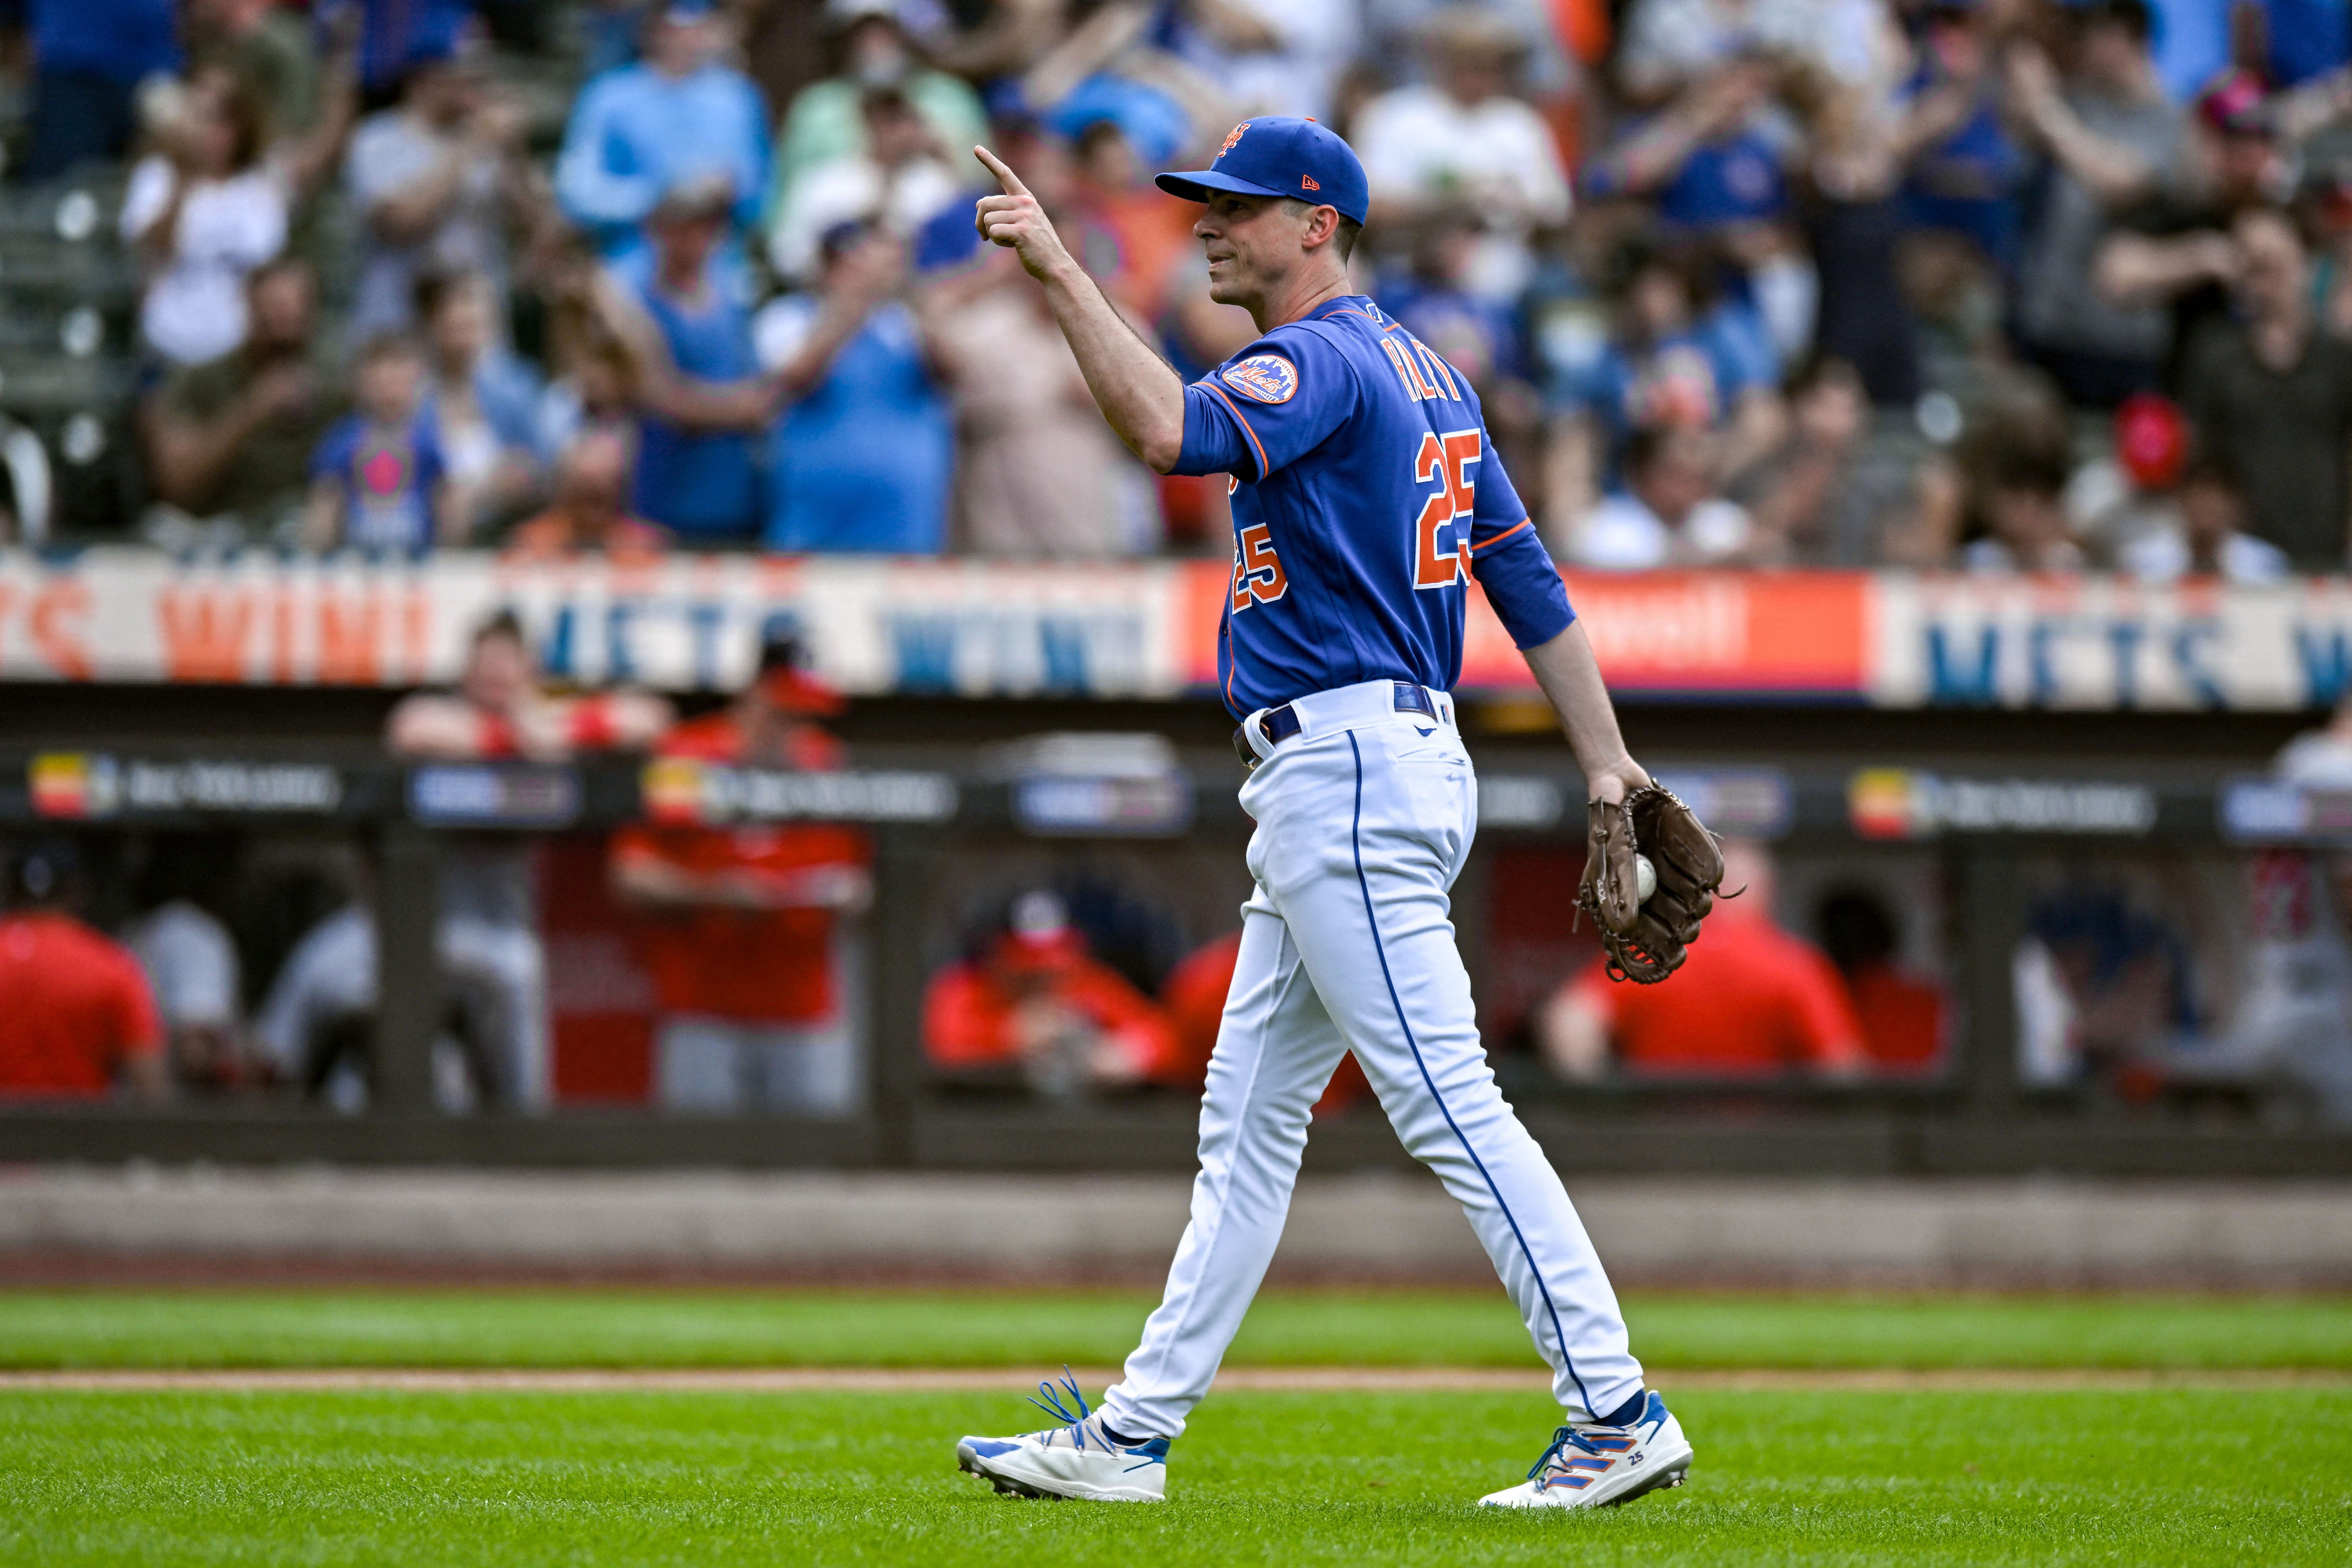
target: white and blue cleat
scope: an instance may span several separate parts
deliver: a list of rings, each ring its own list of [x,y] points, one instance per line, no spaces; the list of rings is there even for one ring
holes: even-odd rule
[[[1480,1499],[1484,1506],[1523,1508],[1592,1508],[1622,1504],[1652,1491],[1682,1485],[1694,1456],[1693,1448],[1660,1394],[1650,1392],[1642,1415],[1627,1426],[1589,1422],[1560,1426],[1524,1482]]]
[[[964,1436],[956,1446],[959,1468],[990,1481],[998,1492],[1033,1498],[1141,1502],[1164,1502],[1169,1439],[1158,1436],[1139,1445],[1118,1442],[1104,1430],[1101,1411],[1090,1409],[1066,1367],[1061,1384],[1077,1405],[1075,1412],[1065,1407],[1053,1382],[1039,1384],[1045,1399],[1030,1401],[1066,1425],[1009,1437]]]

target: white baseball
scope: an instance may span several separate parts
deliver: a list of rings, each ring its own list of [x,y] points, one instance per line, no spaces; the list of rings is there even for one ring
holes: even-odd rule
[[[1657,880],[1654,865],[1647,857],[1636,854],[1633,858],[1637,885],[1637,902],[1646,904],[1656,889]]]

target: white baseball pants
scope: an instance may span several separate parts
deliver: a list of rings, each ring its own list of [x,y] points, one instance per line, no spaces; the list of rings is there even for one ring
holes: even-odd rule
[[[1199,1172],[1187,1226],[1160,1304],[1104,1404],[1109,1426],[1125,1435],[1176,1436],[1208,1388],[1276,1248],[1306,1141],[1310,1110],[1346,1052],[1352,1049],[1405,1148],[1434,1171],[1464,1208],[1520,1312],[1571,1419],[1612,1413],[1643,1386],[1613,1291],[1562,1183],[1497,1089],[1478,1035],[1468,978],[1455,944],[1447,896],[1471,847],[1476,815],[1475,773],[1452,721],[1452,700],[1437,695],[1442,720],[1393,709],[1394,682],[1381,680],[1299,699],[1300,735],[1265,752],[1239,797],[1256,825],[1247,857],[1257,887],[1244,910],[1243,943],[1203,1094]]]

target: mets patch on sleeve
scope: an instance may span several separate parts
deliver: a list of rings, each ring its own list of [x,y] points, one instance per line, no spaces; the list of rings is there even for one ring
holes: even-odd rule
[[[1290,399],[1297,390],[1298,378],[1296,367],[1286,358],[1271,353],[1253,356],[1230,365],[1221,373],[1221,379],[1234,390],[1254,400],[1265,404],[1281,404]]]

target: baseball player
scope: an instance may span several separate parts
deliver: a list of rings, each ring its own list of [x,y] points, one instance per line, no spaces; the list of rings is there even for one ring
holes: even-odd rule
[[[1257,825],[1246,855],[1255,883],[1202,1101],[1200,1174],[1162,1301],[1098,1409],[1066,1379],[1042,1405],[1062,1425],[1020,1436],[961,1439],[958,1461],[1007,1492],[1091,1500],[1161,1500],[1171,1444],[1206,1392],[1276,1250],[1317,1097],[1351,1050],[1402,1141],[1462,1204],[1552,1373],[1565,1418],[1525,1480],[1482,1500],[1500,1506],[1572,1507],[1617,1502],[1681,1480],[1694,1452],[1662,1397],[1647,1390],[1610,1283],[1559,1177],[1497,1089],[1481,1043],[1446,897],[1473,844],[1476,784],[1448,690],[1459,674],[1468,579],[1475,574],[1555,708],[1592,793],[1597,858],[1624,878],[1607,906],[1621,916],[1638,903],[1626,805],[1652,783],[1627,752],[1585,633],[1488,439],[1468,382],[1350,286],[1345,262],[1367,212],[1367,175],[1344,141],[1309,120],[1262,116],[1234,128],[1208,171],[1160,174],[1160,187],[1206,208],[1192,230],[1204,244],[1213,300],[1246,308],[1263,336],[1189,386],[1127,324],[1072,258],[1021,179],[986,149],[974,150],[1003,188],[978,203],[977,227],[1035,276],[1108,424],[1159,473],[1229,474],[1236,550],[1220,643],[1220,678],[1249,774],[1239,799]],[[1704,892],[1690,917],[1650,936],[1633,963],[1696,931]]]

